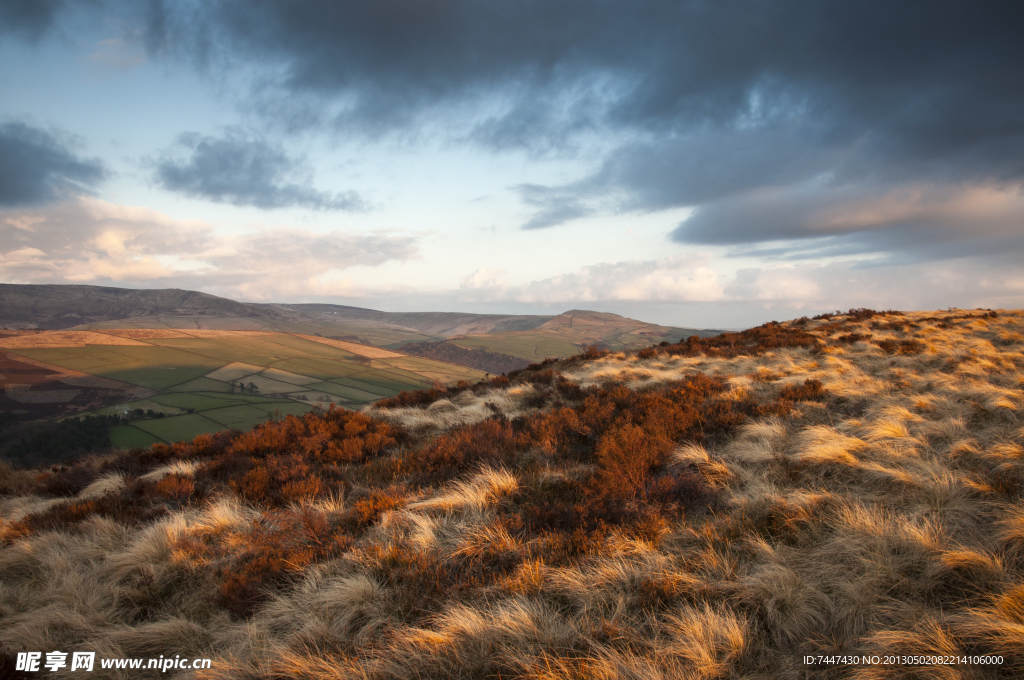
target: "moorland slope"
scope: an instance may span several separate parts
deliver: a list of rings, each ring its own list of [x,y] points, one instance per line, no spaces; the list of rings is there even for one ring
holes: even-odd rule
[[[720,331],[658,326],[612,314],[574,310],[558,316],[483,314],[448,312],[388,312],[342,305],[320,304],[264,304],[244,303],[192,291],[176,290],[135,290],[90,286],[0,284],[0,329],[70,329],[88,331],[147,329],[239,331],[268,331],[321,336],[364,344],[394,348],[422,357],[450,362],[492,373],[503,373],[549,357],[574,355],[584,344],[600,344],[612,349],[635,348],[696,334],[704,337]]]
[[[318,304],[274,304],[244,303],[199,292],[176,289],[141,290],[81,285],[40,285],[0,284],[0,326],[57,330],[74,328],[82,330],[126,328],[194,328],[216,330],[256,330],[334,334],[367,335],[375,341],[367,344],[383,344],[441,338],[464,333],[485,333],[533,329],[550,320],[552,316],[504,315],[437,312],[393,313],[342,305]]]
[[[279,317],[264,305],[251,305],[199,292],[176,289],[140,290],[84,285],[56,285],[0,284],[0,323],[15,328],[65,329],[85,324],[114,320],[159,316],[243,318],[254,320],[271,320]]]
[[[551,318],[534,329],[462,335],[451,338],[444,344],[452,344],[468,349],[495,352],[534,362],[552,358],[571,356],[587,345],[596,345],[609,350],[637,349],[662,342],[673,343],[694,335],[702,338],[711,337],[722,332],[715,330],[660,326],[613,314],[583,310],[571,310]]]
[[[17,650],[90,650],[102,657],[211,656],[211,670],[152,673],[153,677],[204,678],[779,678],[1008,678],[1024,676],[1024,315],[1021,311],[852,312],[828,315],[632,351],[587,353],[473,385],[401,393],[362,412],[335,410],[265,424],[248,433],[227,433],[39,470],[1,470],[0,635],[8,666]],[[802,659],[813,654],[896,655],[896,661],[810,667]]]

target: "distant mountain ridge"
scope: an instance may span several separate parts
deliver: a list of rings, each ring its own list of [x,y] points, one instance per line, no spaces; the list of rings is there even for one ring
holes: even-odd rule
[[[0,327],[61,330],[84,325],[132,319],[148,319],[160,317],[198,317],[246,319],[256,322],[323,322],[326,315],[336,320],[367,322],[372,325],[406,329],[441,337],[465,334],[529,330],[540,326],[554,317],[541,315],[514,315],[432,312],[394,313],[343,305],[321,304],[287,304],[245,303],[200,292],[177,289],[140,290],[86,285],[38,284],[0,284]]]
[[[559,315],[512,315],[453,312],[388,312],[351,306],[317,303],[280,304],[276,303],[246,303],[196,291],[177,289],[132,289],[85,285],[43,284],[0,284],[0,327],[27,329],[62,330],[87,325],[129,320],[145,321],[162,317],[178,318],[191,317],[246,320],[252,329],[282,330],[280,324],[325,324],[331,328],[339,322],[351,322],[358,326],[403,329],[441,338],[503,333],[576,326],[594,326],[625,319],[619,315],[583,310],[570,310]],[[694,331],[686,328],[666,327],[638,322],[671,335]]]
[[[531,330],[540,326],[556,317],[548,315],[501,315],[447,312],[384,312],[370,309],[339,305],[323,304],[282,304],[272,306],[303,313],[333,314],[345,319],[376,321],[447,337],[456,335]]]
[[[234,331],[260,330],[324,337],[399,350],[419,356],[455,363],[492,373],[507,372],[544,359],[574,355],[586,344],[615,350],[636,349],[660,342],[676,342],[691,335],[707,337],[720,331],[661,326],[609,313],[574,309],[558,315],[512,315],[453,312],[388,312],[351,306],[318,303],[306,304],[246,303],[195,291],[175,289],[142,290],[82,285],[38,285],[0,284],[0,330],[36,330],[192,329]]]
[[[0,284],[0,325],[51,330],[61,330],[88,323],[161,315],[235,317],[259,319],[276,318],[277,314],[266,306],[243,303],[199,292],[175,289],[140,290],[98,286],[74,285]]]

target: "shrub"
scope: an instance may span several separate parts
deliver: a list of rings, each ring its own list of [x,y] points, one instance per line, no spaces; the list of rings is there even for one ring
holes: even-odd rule
[[[788,401],[806,401],[820,399],[825,395],[825,391],[820,381],[809,379],[804,381],[803,385],[788,385],[782,388],[779,393],[779,398]]]
[[[899,345],[896,341],[888,339],[885,340],[877,341],[874,343],[887,354],[893,355],[898,351]]]
[[[36,493],[54,496],[72,496],[76,495],[98,477],[97,471],[83,462],[78,462],[67,465],[59,465],[51,467],[48,471],[40,473],[36,479]]]
[[[694,335],[673,345],[652,347],[642,350],[637,354],[641,358],[649,358],[663,354],[689,356],[704,355],[711,357],[731,358],[742,355],[757,355],[770,350],[788,347],[818,347],[821,343],[818,337],[797,326],[784,325],[777,322],[770,322],[761,326],[740,332],[729,332],[704,339]]]
[[[690,472],[672,472],[661,474],[649,480],[644,497],[649,501],[669,507],[692,508],[715,505],[716,497],[703,479],[697,474]]]
[[[875,344],[889,355],[894,355],[896,354],[907,355],[917,354],[924,350],[924,345],[915,339],[911,339],[900,341],[885,339],[887,340],[876,341]]]
[[[344,530],[331,526],[323,514],[307,510],[297,512],[274,512],[266,514],[241,541],[211,546],[200,543],[193,539],[177,547],[222,564],[218,571],[219,583],[218,603],[234,615],[243,617],[251,614],[254,608],[272,592],[284,588],[310,564],[337,556],[351,548],[353,540]]]
[[[580,352],[577,356],[581,359],[586,360],[594,360],[608,356],[611,352],[600,345],[596,344],[583,344]]]
[[[391,604],[393,614],[409,622],[445,610],[460,593],[489,586],[505,574],[513,570],[520,562],[518,556],[496,551],[487,551],[456,555],[454,559],[440,559],[440,555],[430,549],[416,549],[394,544],[383,546],[375,544],[367,547],[364,558],[372,563],[371,577],[389,589],[393,596]]]
[[[38,532],[53,530],[66,530],[94,515],[114,520],[119,523],[134,526],[149,522],[166,514],[168,510],[161,505],[152,504],[140,491],[140,487],[127,488],[118,494],[107,494],[98,498],[69,502],[56,505],[42,512],[28,515],[19,522],[27,531]]]
[[[376,522],[383,513],[404,507],[407,501],[407,494],[404,486],[396,485],[383,490],[372,490],[362,497],[356,497],[350,509],[345,514],[343,522],[350,531],[357,532],[370,526]]]
[[[229,480],[229,485],[238,493],[249,501],[274,507],[298,500],[307,499],[324,493],[331,487],[330,480],[322,479],[321,474],[330,474],[331,471],[320,469],[310,457],[297,453],[287,455],[265,457],[239,478]]]
[[[418,481],[425,483],[447,480],[466,472],[483,461],[501,460],[515,449],[518,439],[510,424],[504,420],[489,419],[478,423],[458,428],[438,437],[434,442],[414,452],[411,457],[412,466],[418,471]]]
[[[597,458],[601,469],[599,477],[603,495],[615,498],[633,500],[640,496],[645,497],[649,475],[652,468],[662,463],[674,446],[673,442],[660,434],[648,432],[636,425],[628,424],[612,430],[602,438],[597,448]]]
[[[191,478],[178,474],[168,474],[156,483],[154,489],[154,494],[176,501],[182,501],[190,497],[194,494],[195,490],[194,484]]]

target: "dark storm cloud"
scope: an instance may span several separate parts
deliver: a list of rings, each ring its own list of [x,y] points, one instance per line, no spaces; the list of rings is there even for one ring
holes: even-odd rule
[[[57,199],[65,192],[81,192],[84,186],[94,185],[108,174],[99,160],[78,158],[68,147],[68,143],[57,134],[17,122],[0,124],[0,206],[15,206],[45,203]]]
[[[800,185],[754,191],[742,196],[704,204],[670,234],[675,241],[689,243],[739,245],[750,242],[804,240],[805,245],[759,246],[742,254],[774,257],[840,255],[868,252],[913,251],[936,258],[1024,251],[1024,193],[1019,186],[983,184],[972,185],[912,184],[887,185],[862,183],[837,186],[821,182],[811,182]]]
[[[572,149],[575,137],[597,134],[620,142],[593,175],[570,185],[519,192],[539,212],[523,226],[538,229],[588,214],[596,197],[617,196],[616,210],[645,211],[714,202],[827,177],[832,187],[930,183],[951,186],[1024,182],[1024,89],[1018,84],[1024,60],[1024,4],[1014,1],[965,2],[946,0],[709,1],[649,0],[595,3],[590,0],[532,0],[481,2],[471,0],[340,2],[329,0],[219,0],[186,12],[169,4],[149,31],[185,54],[201,53],[205,64],[262,63],[272,68],[263,82],[264,111],[276,113],[286,125],[335,125],[340,129],[375,133],[413,128],[425,116],[456,116],[461,138],[494,149],[525,148],[533,152]],[[712,221],[719,208],[712,206],[674,236],[709,243],[735,243],[804,235],[815,227],[796,221]]]
[[[156,177],[163,187],[194,197],[220,202],[264,208],[302,207],[320,210],[363,210],[367,206],[355,192],[330,193],[314,189],[307,176],[309,172],[303,160],[289,156],[280,146],[231,130],[220,138],[187,133],[178,138],[179,146],[188,152],[188,158],[180,159],[167,154],[157,162]]]
[[[527,229],[541,229],[591,215],[596,212],[594,207],[577,198],[572,191],[562,191],[534,184],[527,184],[513,187],[519,194],[524,203],[539,209],[522,228]]]
[[[818,2],[745,0],[730,2],[660,0],[596,3],[586,0],[522,0],[515,2],[380,0],[373,2],[269,0],[259,3],[224,0],[199,5],[198,14],[184,14],[177,4],[155,15],[170,38],[191,49],[190,38],[229,47],[240,58],[271,62],[285,69],[281,83],[287,90],[353,97],[355,111],[404,119],[409,110],[490,93],[511,98],[503,131],[523,124],[542,137],[596,113],[585,109],[568,116],[537,95],[589,96],[605,89],[602,116],[606,124],[649,130],[690,130],[695,125],[732,126],[744,119],[755,124],[791,117],[819,121],[838,139],[853,139],[867,132],[894,136],[903,153],[944,158],[950,151],[982,151],[989,172],[1020,176],[1024,160],[1014,149],[989,144],[995,138],[1013,137],[1019,145],[1023,92],[1017,83],[1024,50],[1021,39],[1023,7],[1017,2],[910,1],[906,2],[822,0]]]
[[[4,0],[0,5],[0,35],[5,33],[19,35],[30,40],[36,40],[40,37],[52,26],[56,16],[65,3],[61,0]]]
[[[869,193],[877,186],[911,186],[928,183],[957,191],[980,184],[1018,185],[1024,182],[1024,90],[1019,83],[1024,57],[1024,4],[1016,0],[904,0],[724,0],[514,0],[260,0],[215,0],[199,3],[152,1],[146,5],[119,4],[148,25],[144,35],[151,53],[189,58],[214,74],[254,73],[254,88],[246,106],[287,131],[308,127],[331,128],[346,136],[445,129],[453,138],[493,150],[521,149],[540,154],[571,152],[597,139],[611,149],[592,175],[567,185],[519,193],[538,211],[524,227],[549,227],[597,210],[649,211],[681,206],[701,206],[700,218],[675,232],[675,238],[726,244],[806,236],[819,227],[799,221],[720,218],[719,202],[824,180],[838,193],[821,192],[808,200],[844,203],[846,187]],[[245,187],[272,187],[270,202],[316,204],[325,198],[304,185],[242,174],[225,189],[188,163],[169,166],[178,188],[219,200],[252,203],[263,194]]]

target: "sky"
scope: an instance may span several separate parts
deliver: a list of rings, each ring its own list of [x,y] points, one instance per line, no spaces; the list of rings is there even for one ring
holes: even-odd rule
[[[384,310],[554,314],[570,309],[593,309],[674,326],[737,328],[840,309],[1024,308],[1024,4],[1017,2],[785,0],[0,0],[0,282],[85,284],[137,288],[184,288],[251,302],[329,302]]]

